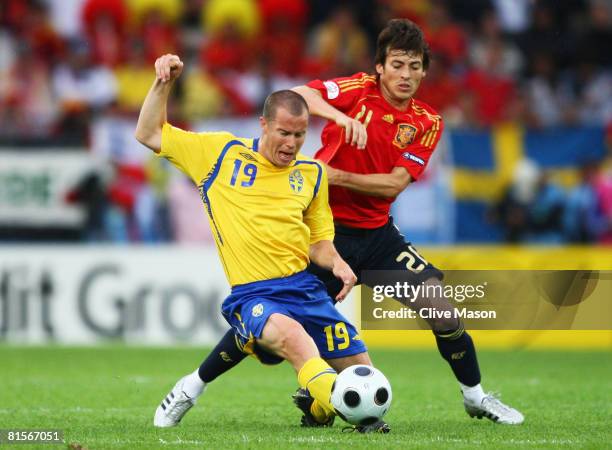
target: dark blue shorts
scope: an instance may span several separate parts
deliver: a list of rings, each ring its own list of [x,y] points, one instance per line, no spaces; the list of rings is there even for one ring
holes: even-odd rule
[[[317,345],[320,355],[326,359],[350,356],[368,351],[355,328],[334,306],[322,282],[310,273],[304,271],[287,277],[260,281],[232,287],[231,293],[222,303],[222,314],[235,331],[244,351],[255,355],[264,363],[278,363],[280,358],[258,349],[255,340],[260,337],[264,326],[271,314],[278,313],[290,317],[301,324]]]
[[[420,255],[410,242],[406,241],[390,217],[388,222],[384,226],[373,229],[352,228],[336,224],[334,244],[341,257],[347,262],[358,278],[357,285],[363,282],[362,271],[404,271],[405,275],[403,279],[411,284],[418,285],[432,278],[443,279],[443,273]],[[344,285],[329,271],[311,263],[307,270],[324,283],[331,298],[335,298]]]

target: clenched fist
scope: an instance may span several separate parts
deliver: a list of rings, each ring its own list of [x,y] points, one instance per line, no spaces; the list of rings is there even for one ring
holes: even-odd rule
[[[176,80],[181,74],[183,69],[184,64],[177,55],[167,54],[160,57],[156,60],[155,65],[156,76],[161,82],[165,83]]]

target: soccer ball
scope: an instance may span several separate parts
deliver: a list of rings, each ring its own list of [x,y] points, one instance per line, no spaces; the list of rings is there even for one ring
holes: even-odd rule
[[[368,425],[377,422],[385,415],[389,408],[392,400],[392,393],[390,383],[381,371],[373,367],[362,365],[354,365],[345,369],[337,376],[332,389],[331,402],[337,413],[342,419],[353,425]]]

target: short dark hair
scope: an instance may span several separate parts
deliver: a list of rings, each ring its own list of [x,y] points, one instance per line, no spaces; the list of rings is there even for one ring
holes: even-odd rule
[[[294,116],[301,116],[306,110],[307,114],[309,110],[307,103],[301,95],[291,90],[280,90],[270,94],[265,101],[263,109],[263,117],[267,120],[274,120],[276,116],[276,112],[279,106],[282,106]]]
[[[382,30],[378,36],[375,60],[375,64],[380,64],[384,66],[387,55],[392,50],[401,50],[407,53],[415,53],[423,56],[423,68],[427,71],[430,61],[431,53],[422,31],[415,23],[407,19],[393,19],[388,22],[386,27]]]

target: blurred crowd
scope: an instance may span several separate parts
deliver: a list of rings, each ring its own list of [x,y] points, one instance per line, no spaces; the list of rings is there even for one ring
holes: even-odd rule
[[[95,121],[102,117],[135,118],[154,77],[153,63],[160,54],[178,53],[187,66],[173,93],[169,114],[173,122],[184,126],[208,118],[247,116],[258,112],[269,91],[291,87],[313,78],[325,78],[373,70],[373,53],[377,33],[391,17],[408,17],[423,28],[433,53],[432,65],[417,96],[437,109],[450,127],[486,128],[509,120],[533,128],[593,125],[612,129],[612,53],[607,46],[612,40],[612,1],[606,0],[351,0],[1,0],[0,5],[0,144],[65,143],[88,146]],[[167,208],[168,178],[158,162],[136,169],[129,165],[116,167],[111,186],[98,175],[86,176],[70,195],[69,201],[82,202],[89,211],[87,239],[137,240],[162,241],[176,237],[178,225],[171,226]],[[492,216],[506,227],[509,241],[521,240],[535,221],[528,217],[520,224],[512,224],[515,212],[532,205],[535,195],[519,197],[511,188]],[[573,241],[600,240],[601,222],[588,229],[562,235]],[[571,205],[582,205],[588,195],[577,192],[564,197],[564,211],[569,210],[567,198],[581,198]],[[563,223],[564,213],[556,213],[557,223]],[[182,186],[175,187],[179,199]],[[105,201],[111,209],[100,208]]]
[[[361,71],[371,71],[376,34],[390,17],[409,17],[424,29],[435,58],[419,96],[439,110],[450,125],[480,127],[510,119],[538,127],[574,124],[609,124],[612,120],[612,85],[610,69],[612,54],[606,46],[612,41],[610,0],[465,0],[355,0],[351,1],[287,0],[3,0],[0,4],[0,136],[62,136],[85,141],[92,116],[106,111],[116,114],[135,114],[151,83],[155,57],[170,52],[182,55],[188,69],[177,90],[173,120],[184,121],[257,112],[269,90],[295,85],[305,79],[329,77]]]
[[[548,173],[531,160],[523,159],[515,168],[513,179],[500,200],[491,210],[489,219],[500,224],[504,233],[504,240],[509,243],[550,244],[572,243],[577,244],[597,243],[607,245],[612,245],[612,177],[610,173],[603,170],[601,161],[585,160],[580,166],[578,183],[569,190],[563,188],[552,180]]]

